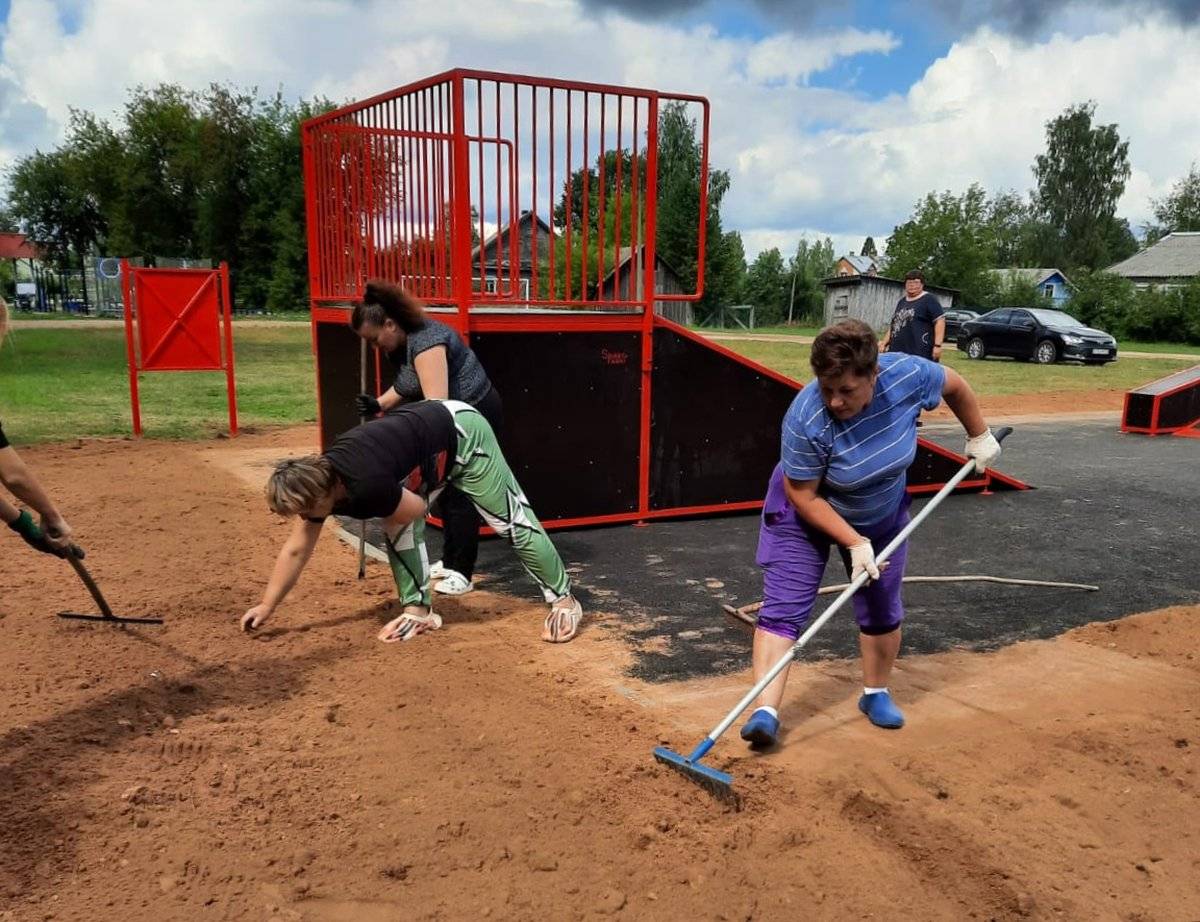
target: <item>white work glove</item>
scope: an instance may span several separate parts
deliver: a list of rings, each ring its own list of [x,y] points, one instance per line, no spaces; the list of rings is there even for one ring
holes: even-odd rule
[[[967,439],[964,452],[967,457],[974,458],[976,462],[976,474],[983,474],[999,457],[1001,453],[1001,446],[992,434],[991,430],[987,429],[984,433]]]
[[[851,581],[855,580],[864,570],[872,581],[879,579],[881,570],[886,568],[889,562],[885,561],[881,566],[876,564],[874,549],[869,539],[863,539],[860,543],[850,546],[848,550],[851,558]]]

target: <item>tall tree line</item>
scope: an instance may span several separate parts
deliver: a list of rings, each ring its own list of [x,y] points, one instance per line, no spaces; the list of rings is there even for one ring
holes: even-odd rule
[[[171,84],[133,89],[118,119],[111,123],[87,111],[72,110],[64,142],[52,151],[38,151],[19,160],[7,175],[8,217],[45,248],[50,261],[77,268],[85,258],[97,254],[142,257],[195,257],[229,261],[236,304],[275,310],[303,308],[306,298],[306,252],[303,178],[301,169],[300,122],[332,106],[325,99],[291,105],[278,94],[268,97],[216,84],[198,93]]]

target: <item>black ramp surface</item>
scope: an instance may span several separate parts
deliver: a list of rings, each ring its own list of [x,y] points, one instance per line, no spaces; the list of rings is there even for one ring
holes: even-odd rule
[[[1200,603],[1200,528],[1194,507],[1198,478],[1194,439],[1141,439],[1116,432],[1109,421],[1085,424],[1048,423],[1022,426],[1004,443],[1004,471],[1038,486],[1035,491],[950,496],[913,536],[907,572],[911,575],[981,574],[1098,584],[1100,593],[976,584],[906,586],[905,652],[930,653],[961,646],[987,650],[1023,639],[1051,637],[1078,625],[1172,605]],[[720,603],[741,605],[761,598],[761,575],[753,562],[759,521],[755,514],[553,534],[552,538],[571,567],[584,608],[616,614],[635,653],[634,674],[652,681],[668,681],[745,668],[749,661],[750,635],[721,614]],[[491,539],[481,545],[479,586],[538,600],[537,591],[505,544]],[[806,657],[857,657],[857,632],[849,610],[835,617],[810,644]],[[924,429],[925,435],[953,450],[961,448],[961,431]],[[826,583],[845,581],[839,562],[826,569]],[[530,638],[535,643],[537,625],[531,621]],[[818,612],[831,600],[821,597]]]
[[[1185,426],[1194,421],[1200,417],[1200,377],[1194,385],[1161,398],[1158,419],[1158,426],[1164,428],[1175,428]]]
[[[321,323],[317,325],[316,342],[318,365],[318,380],[321,415],[321,445],[327,447],[339,434],[361,423],[354,399],[359,392],[360,374],[360,338],[347,324]]]
[[[654,330],[650,487],[651,509],[690,507],[762,500],[762,489],[779,457],[779,423],[796,395],[796,389],[670,329],[659,327]]]
[[[637,507],[640,404],[640,333],[572,332],[568,333],[472,333],[471,345],[503,399],[505,424],[500,444],[539,518],[545,520],[635,511]]]

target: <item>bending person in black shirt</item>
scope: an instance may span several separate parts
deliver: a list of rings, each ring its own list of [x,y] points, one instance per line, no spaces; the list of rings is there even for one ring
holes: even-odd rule
[[[470,498],[490,527],[507,539],[551,606],[541,637],[548,642],[567,642],[576,635],[583,611],[573,594],[562,559],[537,519],[498,446],[492,428],[478,410],[462,402],[433,400],[406,406],[345,432],[324,454],[281,462],[268,480],[267,505],[278,514],[298,517],[278,556],[260,604],[248,610],[240,621],[243,631],[257,628],[270,616],[294,586],[313,551],[326,517],[331,514],[383,519],[388,556],[403,608],[402,614],[382,628],[378,638],[386,642],[405,640],[441,626],[441,618],[432,611],[424,528],[427,506],[448,483]]]

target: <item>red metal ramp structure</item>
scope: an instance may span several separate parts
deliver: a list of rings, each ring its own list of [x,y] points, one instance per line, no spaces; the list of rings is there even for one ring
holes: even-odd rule
[[[1125,397],[1121,431],[1154,435],[1175,434],[1191,437],[1200,437],[1197,428],[1200,424],[1200,364],[1149,383],[1127,393]]]
[[[303,125],[312,317],[322,445],[358,422],[353,399],[359,388],[359,339],[348,327],[349,310],[370,277],[392,278],[423,299],[433,314],[459,331],[478,354],[505,402],[502,445],[537,514],[548,527],[595,525],[758,508],[779,452],[779,423],[801,384],[715,345],[666,317],[702,295],[707,206],[709,105],[706,99],[684,94],[456,69],[313,119]],[[693,122],[696,131],[690,228],[671,227],[695,242],[694,284],[679,284],[659,255],[658,197],[678,194],[679,177],[659,154],[659,130],[665,118]],[[955,472],[962,459],[924,440],[910,472],[910,490],[935,490]],[[966,490],[1024,488],[1019,482],[990,471],[986,477],[964,483]],[[371,355],[369,376],[381,390],[393,376],[386,356]]]

